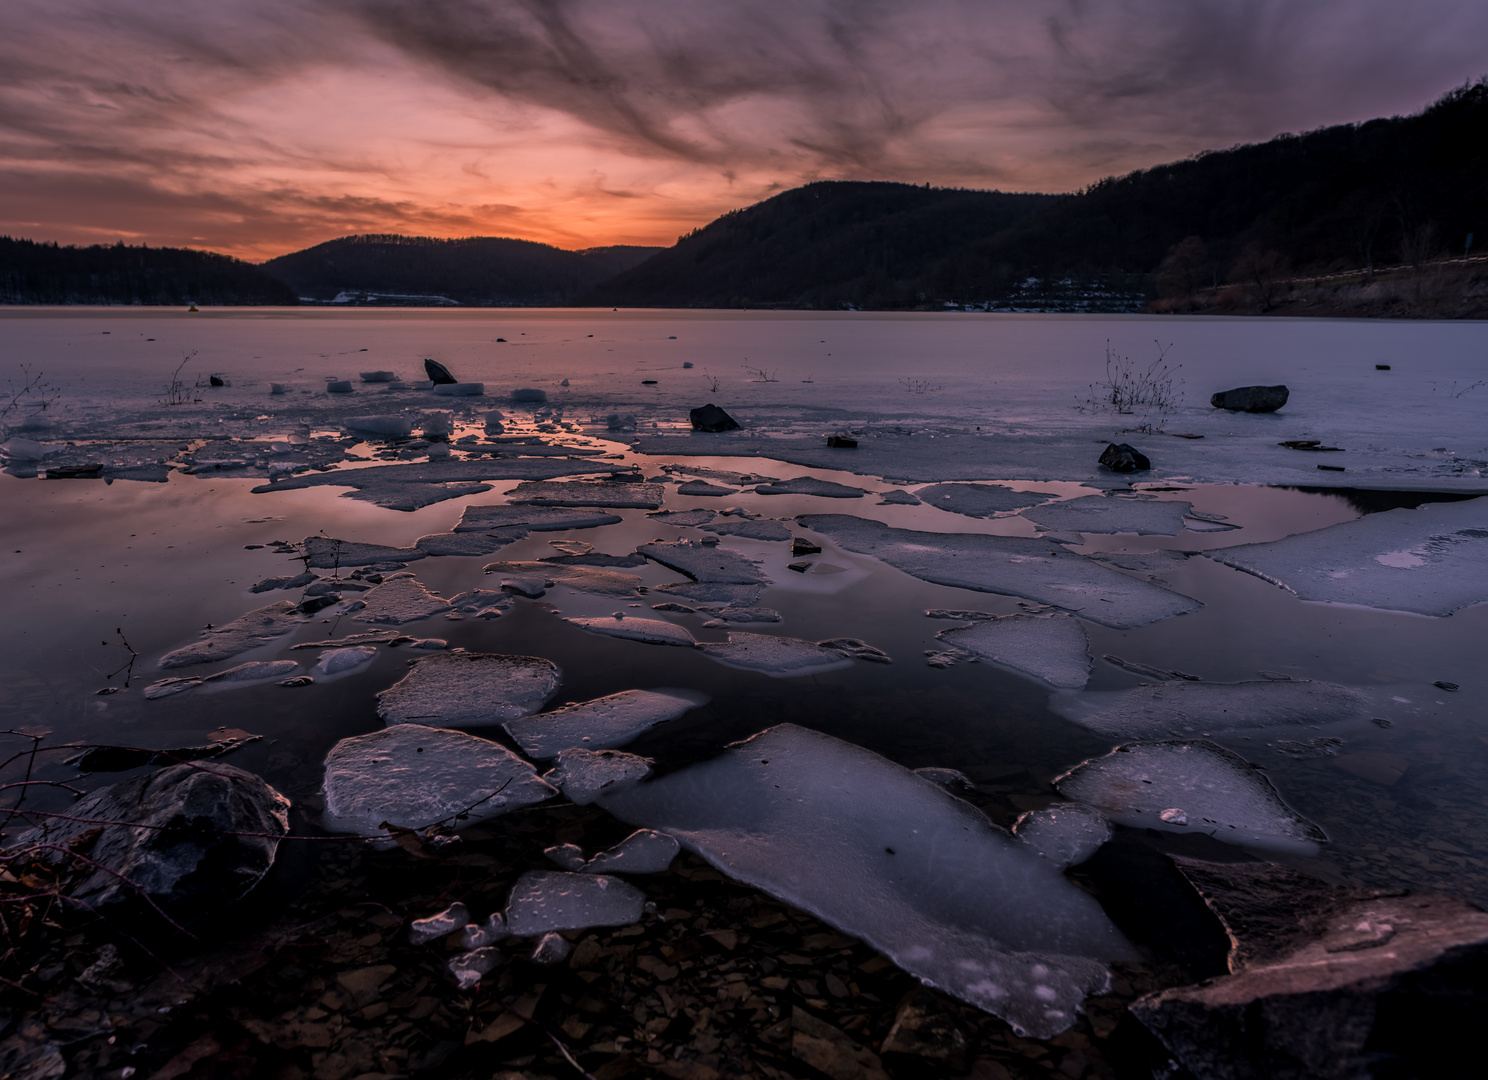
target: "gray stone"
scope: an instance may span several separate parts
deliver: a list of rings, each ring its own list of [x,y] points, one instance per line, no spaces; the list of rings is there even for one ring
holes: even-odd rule
[[[714,433],[739,429],[740,425],[724,410],[715,404],[712,403],[690,410],[689,416],[693,430]]]
[[[1258,413],[1275,412],[1287,403],[1290,390],[1284,385],[1273,386],[1252,386],[1236,388],[1216,393],[1211,396],[1211,406],[1220,409]]]

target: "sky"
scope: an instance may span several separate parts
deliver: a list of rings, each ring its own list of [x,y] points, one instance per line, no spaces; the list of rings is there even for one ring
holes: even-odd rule
[[[815,179],[878,179],[1013,191],[1072,192],[1103,177],[1291,131],[1416,111],[1453,87],[1488,73],[1488,5],[1478,0],[909,0],[49,0],[6,0],[0,8],[0,234],[67,243],[142,243],[205,248],[257,261],[350,233],[520,237],[571,249],[610,244],[667,244],[723,213]]]

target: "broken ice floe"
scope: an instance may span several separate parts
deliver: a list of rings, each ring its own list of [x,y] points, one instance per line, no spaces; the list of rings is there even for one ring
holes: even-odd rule
[[[158,700],[197,688],[202,684],[202,679],[198,677],[169,677],[155,682],[145,687],[143,691],[144,700]]]
[[[698,648],[711,658],[728,666],[761,672],[774,677],[792,677],[807,674],[813,674],[850,666],[850,660],[840,652],[798,639],[732,631],[727,642],[707,642],[698,644]]]
[[[473,589],[458,594],[449,600],[450,606],[459,613],[474,615],[478,618],[492,618],[499,617],[503,611],[511,607],[513,603],[511,595],[505,592],[481,589]]]
[[[567,843],[546,848],[542,854],[561,869],[570,872],[581,872],[588,860],[582,849],[577,844]]]
[[[352,617],[358,621],[394,625],[425,619],[451,610],[449,602],[436,594],[430,592],[411,574],[394,574],[362,596]]]
[[[610,617],[568,618],[568,622],[585,630],[603,635],[654,644],[670,645],[692,648],[697,644],[691,633],[683,627],[663,620],[631,617],[617,614]]]
[[[447,962],[447,969],[460,990],[470,990],[479,984],[482,978],[505,963],[505,958],[498,948],[490,947],[483,947],[456,956]]]
[[[966,626],[943,631],[936,636],[950,645],[1061,688],[1080,689],[1087,683],[1091,668],[1087,635],[1077,619],[1067,615],[1049,615],[1045,616],[1015,614],[980,620]]]
[[[355,567],[387,562],[407,562],[425,557],[427,553],[417,548],[403,548],[356,542],[321,536],[306,537],[302,546],[310,567],[327,569],[343,567]]]
[[[324,824],[333,831],[363,835],[378,835],[384,822],[404,828],[421,829],[456,818],[475,823],[555,796],[556,790],[538,777],[533,766],[502,746],[468,734],[410,723],[339,741],[326,756],[324,782]]]
[[[998,513],[1018,510],[1045,502],[1058,496],[1044,492],[1019,492],[1001,485],[962,483],[944,483],[920,489],[916,494],[921,502],[936,508],[975,518],[986,518]]]
[[[735,551],[713,542],[679,540],[674,542],[656,541],[637,547],[638,553],[700,582],[727,584],[768,584],[769,580],[756,563]]]
[[[505,923],[504,914],[497,912],[492,912],[484,924],[468,923],[461,929],[461,943],[466,949],[471,950],[490,946],[510,936],[510,931]]]
[[[805,527],[829,536],[846,550],[871,555],[912,576],[937,584],[1022,597],[1073,611],[1091,621],[1118,629],[1139,626],[1202,607],[1198,601],[1149,582],[1142,582],[1043,540],[969,533],[936,533],[893,528],[875,521],[846,515],[805,515],[797,520]]]
[[[266,578],[251,586],[249,591],[255,593],[285,589],[301,589],[316,581],[316,576],[307,571],[297,575],[290,575]]]
[[[1046,528],[1099,534],[1132,533],[1147,535],[1176,535],[1184,529],[1184,517],[1192,507],[1190,502],[1100,495],[1089,495],[1065,501],[1050,502],[1024,511],[1023,516]]]
[[[545,781],[555,786],[575,805],[590,805],[601,795],[615,792],[650,775],[653,764],[651,759],[615,750],[594,751],[570,746],[556,755],[556,767],[544,776]]]
[[[512,889],[506,909],[506,920],[513,936],[530,937],[560,930],[575,930],[606,926],[625,926],[640,921],[646,899],[641,891],[619,879],[597,874],[575,874],[558,871],[529,871],[522,875]]]
[[[374,659],[378,652],[373,646],[351,646],[324,651],[320,656],[314,670],[322,676],[335,674],[354,669]]]
[[[466,507],[454,531],[460,532],[523,528],[531,532],[557,531],[598,527],[618,523],[623,520],[620,516],[601,511],[531,505],[472,505]]]
[[[824,640],[815,643],[820,647],[850,657],[876,663],[887,664],[892,663],[891,657],[882,650],[860,639],[843,637]]]
[[[461,727],[490,727],[536,712],[557,692],[561,677],[558,667],[547,659],[527,656],[464,652],[450,652],[419,659],[400,682],[378,693],[378,715],[389,724],[422,723]]]
[[[1129,744],[1078,766],[1053,782],[1062,795],[1097,808],[1119,824],[1174,831],[1207,833],[1227,842],[1284,850],[1311,852],[1328,838],[1316,825],[1294,813],[1263,774],[1238,755],[1214,743],[1174,741]]]
[[[483,532],[453,532],[429,534],[418,538],[414,546],[426,554],[436,556],[477,556],[490,554],[509,544],[526,537],[527,531],[524,527]]]
[[[1238,546],[1208,553],[1209,557],[1283,587],[1304,600],[1350,604],[1443,617],[1468,606],[1488,600],[1488,497],[1452,503],[1429,503],[1417,509],[1396,509],[1267,543]]]
[[[203,684],[222,683],[237,683],[282,678],[295,671],[298,665],[294,660],[248,662],[207,676],[202,679]]]
[[[760,889],[864,941],[925,982],[1009,1021],[1021,1032],[1046,1038],[1072,1025],[1084,996],[1109,985],[1103,960],[1131,957],[1130,948],[1093,899],[1065,880],[1056,867],[989,821],[978,809],[876,754],[817,732],[783,724],[727,749],[721,756],[599,799],[601,805],[623,821],[664,832],[732,878]]]
[[[664,491],[660,484],[613,482],[550,482],[523,482],[507,494],[510,502],[563,507],[595,507],[657,509],[662,505]]]
[[[410,511],[441,501],[490,490],[490,485],[480,481],[521,479],[538,480],[568,475],[618,471],[626,467],[596,462],[534,457],[509,458],[505,457],[463,461],[415,462],[302,474],[252,488],[254,494],[321,486],[351,487],[344,495],[391,509]]]
[[[692,480],[680,484],[677,488],[677,494],[687,496],[710,497],[718,497],[736,494],[738,489],[715,485],[703,480]]]
[[[881,493],[882,497],[878,505],[917,505],[922,501],[915,495],[901,489],[895,489]]]
[[[779,521],[772,519],[740,519],[733,517],[726,517],[712,523],[700,526],[704,531],[717,534],[733,535],[751,539],[767,541],[787,541],[791,539],[790,530]]]
[[[656,587],[655,591],[684,597],[700,603],[720,603],[731,607],[744,608],[753,606],[758,598],[763,586],[759,584],[734,584],[730,583],[686,581],[666,583]]]
[[[699,509],[680,511],[661,511],[653,513],[647,515],[648,519],[669,525],[683,527],[696,527],[712,521],[716,515],[713,510]]]
[[[1014,835],[1060,869],[1080,864],[1090,858],[1112,835],[1111,826],[1101,813],[1081,802],[1053,805],[1023,814],[1013,826]]]
[[[730,623],[745,624],[779,623],[782,619],[780,613],[772,609],[759,607],[746,607],[742,608],[726,607],[712,612],[714,618],[703,624],[709,627],[726,625]]]
[[[597,854],[585,864],[582,873],[613,873],[648,874],[665,872],[681,849],[675,838],[651,829],[641,829],[612,847]]]
[[[1190,557],[1190,553],[1171,550],[1159,550],[1143,552],[1093,552],[1089,557],[1103,563],[1134,572],[1152,575],[1160,575],[1186,563]]]
[[[409,938],[410,944],[417,946],[438,939],[463,928],[469,923],[470,915],[465,903],[457,902],[440,912],[423,919],[414,920],[410,923]]]
[[[1056,695],[1050,702],[1051,710],[1103,736],[1122,738],[1201,734],[1289,725],[1313,725],[1360,718],[1368,714],[1365,698],[1352,689],[1330,683],[1300,680],[1266,681],[1230,683],[1182,681],[1145,684],[1128,690]]]
[[[582,592],[625,598],[636,596],[641,577],[600,567],[541,561],[509,561],[488,564],[483,568],[485,573],[516,577],[528,576],[542,578],[546,581]]]
[[[561,749],[579,747],[595,750],[624,746],[654,726],[674,719],[710,701],[708,695],[686,690],[627,690],[593,700],[506,722],[504,727],[523,752],[534,758],[553,758]]]
[[[305,621],[294,601],[284,600],[250,612],[220,627],[213,627],[203,631],[198,641],[165,654],[158,663],[161,668],[168,669],[225,659],[268,643],[291,632]]]
[[[784,494],[805,495],[833,498],[860,498],[867,493],[865,489],[808,476],[802,476],[784,480],[777,480],[755,487],[755,493],[765,495],[780,495]]]

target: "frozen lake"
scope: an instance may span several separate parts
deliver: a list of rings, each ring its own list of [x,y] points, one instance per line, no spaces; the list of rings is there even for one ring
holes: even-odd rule
[[[385,628],[357,618],[371,583],[333,565],[315,569],[338,599],[271,641],[204,664],[160,670],[161,656],[264,605],[305,596],[304,588],[249,592],[256,581],[301,573],[304,562],[272,543],[321,536],[399,548],[454,530],[468,506],[505,506],[521,481],[581,482],[615,469],[654,485],[668,520],[641,506],[611,506],[616,523],[501,537],[483,552],[400,560],[436,599],[515,582],[497,618],[443,608],[395,629],[476,652],[542,656],[562,671],[548,710],[629,690],[679,687],[711,700],[624,745],[667,772],[718,757],[724,746],[784,723],[820,732],[906,767],[958,769],[976,786],[962,794],[1003,827],[1025,812],[1066,802],[1051,781],[1123,742],[1208,739],[1262,770],[1288,810],[1323,832],[1245,833],[1243,844],[1337,882],[1430,888],[1488,901],[1488,753],[1481,645],[1488,637],[1488,509],[1488,335],[1482,324],[862,313],[325,310],[176,312],[0,310],[0,377],[41,370],[57,396],[25,438],[56,448],[38,461],[11,460],[0,480],[6,613],[0,699],[15,728],[48,729],[55,740],[166,747],[198,744],[223,725],[264,736],[232,756],[294,800],[297,829],[318,829],[323,759],[339,740],[380,730],[376,698],[427,653],[376,642],[373,659],[335,675],[314,670],[318,650],[292,647]],[[745,604],[706,598],[660,555],[608,568],[638,580],[615,591],[558,575],[540,598],[519,596],[539,559],[598,553],[624,558],[655,539],[717,545],[753,565],[761,586]],[[1160,677],[1164,686],[1307,683],[1338,689],[1327,710],[1287,713],[1239,692],[1136,731],[1119,719],[1132,692]],[[1098,410],[1108,346],[1144,368],[1165,348],[1175,407],[1141,417]],[[803,674],[759,669],[754,653],[711,649],[752,633],[811,643],[857,638],[889,656],[888,665],[835,653]],[[147,701],[147,684],[269,660],[295,660],[314,686],[222,682]],[[679,626],[704,648],[675,648],[591,632],[567,619],[611,619],[615,612]],[[1212,409],[1209,394],[1232,387],[1280,382],[1291,389],[1281,412],[1256,416]],[[346,433],[350,418],[403,419],[417,435],[430,411],[449,411],[450,443]],[[425,356],[486,387],[481,397],[440,396],[420,383]],[[1106,442],[1131,442],[1153,459],[1151,473],[1111,474],[1094,464]],[[728,434],[692,434],[686,411],[713,400],[744,425]],[[1204,832],[1202,822],[1147,821],[1138,809],[1092,803],[1119,825]],[[425,471],[395,491],[383,480],[336,481],[400,462]],[[801,476],[837,485],[769,495],[754,487]],[[516,388],[543,389],[546,405],[509,403]],[[1277,444],[1312,439],[1342,451],[1310,454]],[[826,449],[829,434],[855,437],[857,449]],[[668,804],[666,826],[686,833],[685,814]],[[362,382],[358,374],[382,369],[404,382]],[[329,379],[351,379],[352,393],[326,394]],[[56,762],[45,776],[76,781],[76,771]],[[84,470],[77,478],[46,478],[58,464]],[[822,548],[799,556],[778,534]],[[516,748],[499,726],[478,733]],[[35,398],[4,419],[17,428]],[[684,494],[697,481],[726,491]]]

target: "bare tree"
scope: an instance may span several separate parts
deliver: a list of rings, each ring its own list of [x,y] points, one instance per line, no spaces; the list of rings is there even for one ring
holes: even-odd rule
[[[1210,283],[1210,265],[1207,250],[1201,238],[1197,236],[1190,236],[1171,247],[1156,272],[1156,283],[1160,297],[1191,301],[1195,294]]]
[[[1277,251],[1264,249],[1258,243],[1251,243],[1243,249],[1231,273],[1231,281],[1246,285],[1252,293],[1254,299],[1262,311],[1269,311],[1274,307],[1279,293],[1279,285],[1284,269],[1284,259]]]

